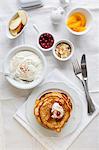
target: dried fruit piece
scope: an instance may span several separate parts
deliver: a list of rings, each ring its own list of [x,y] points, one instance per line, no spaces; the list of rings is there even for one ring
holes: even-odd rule
[[[24,25],[26,25],[27,21],[27,17],[24,11],[23,10],[19,10],[18,13],[19,17],[21,18],[23,26]]]
[[[22,23],[15,29],[18,34],[23,28],[23,24]]]
[[[74,14],[78,21],[80,20],[81,21],[81,25],[84,26],[86,25],[86,19],[84,15],[78,12]]]
[[[11,21],[10,26],[9,25],[10,30],[14,30],[19,26],[21,22],[21,18],[19,17]]]
[[[85,30],[86,28],[86,18],[83,14],[79,12],[76,12],[70,16],[67,21],[67,26],[74,31],[79,32],[81,32]]]
[[[17,34],[17,31],[15,30],[10,30],[10,33],[14,36],[18,35]]]
[[[16,36],[23,28],[23,24],[21,22],[20,25],[14,30],[10,30],[10,33],[14,36]]]
[[[76,22],[77,20],[75,16],[70,16],[70,18],[69,18],[67,23],[68,25]]]
[[[69,25],[70,28],[80,27],[81,25],[81,21],[79,21],[75,23]]]

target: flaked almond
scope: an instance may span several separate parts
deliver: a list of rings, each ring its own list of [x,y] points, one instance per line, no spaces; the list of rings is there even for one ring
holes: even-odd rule
[[[65,43],[61,43],[57,45],[55,51],[58,57],[63,58],[65,58],[69,56],[71,52],[71,48],[69,44]]]

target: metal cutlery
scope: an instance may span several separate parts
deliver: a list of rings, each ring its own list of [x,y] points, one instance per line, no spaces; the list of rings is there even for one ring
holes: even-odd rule
[[[72,63],[74,73],[79,80],[83,83],[82,74],[82,72],[79,64],[77,59],[75,59]]]
[[[21,6],[22,9],[27,10],[35,9],[43,7],[42,3],[41,5],[29,6],[25,7]]]
[[[14,75],[9,73],[0,72],[0,75],[4,75],[6,77],[14,78]]]
[[[86,85],[82,74],[82,69],[79,64],[76,58],[72,63],[73,68],[74,72],[74,73],[76,76],[81,82],[84,88],[87,102],[87,106],[88,114],[90,115],[95,111],[95,107],[89,95],[88,88],[88,86],[86,86],[87,84]],[[88,77],[87,76],[87,78],[88,78]],[[86,79],[86,81],[87,81],[87,80]],[[87,88],[86,89],[86,87],[87,87]]]
[[[87,69],[86,58],[85,54],[83,54],[81,60],[81,67],[83,80],[83,84],[85,91],[85,93],[87,101],[88,110],[88,114],[92,114],[95,110],[95,107],[89,94],[88,85],[88,80]]]

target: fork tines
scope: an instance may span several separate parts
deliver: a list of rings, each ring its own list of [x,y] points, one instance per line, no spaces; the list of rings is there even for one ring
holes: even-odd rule
[[[75,74],[77,74],[81,72],[81,69],[77,59],[76,59],[73,61],[72,62],[73,69]]]

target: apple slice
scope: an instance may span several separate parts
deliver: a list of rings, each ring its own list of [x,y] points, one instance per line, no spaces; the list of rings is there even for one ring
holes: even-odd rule
[[[22,23],[15,29],[17,33],[21,32],[21,31],[23,28],[23,24]]]
[[[15,30],[10,30],[11,35],[16,36],[17,35],[17,31]]]
[[[23,28],[23,24],[21,22],[20,25],[14,30],[10,30],[10,33],[14,36],[15,36],[19,33],[20,33]]]
[[[22,21],[22,24],[25,26],[27,22],[27,18],[26,14],[23,10],[19,10],[18,13],[18,14]]]
[[[20,17],[17,17],[17,18],[11,21],[10,26],[9,25],[10,30],[14,30],[19,26],[22,21]]]

